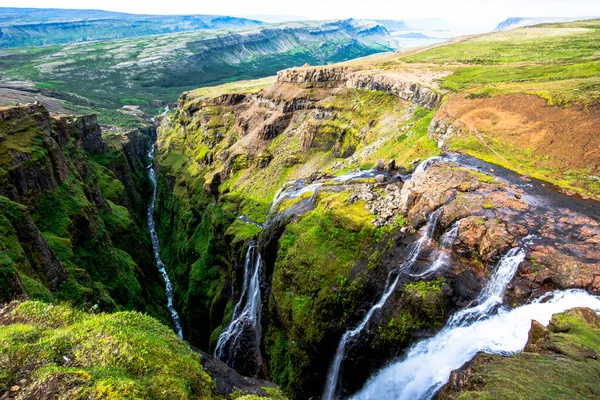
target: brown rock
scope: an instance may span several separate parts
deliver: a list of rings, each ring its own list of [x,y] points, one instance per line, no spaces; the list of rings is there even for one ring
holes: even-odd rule
[[[540,353],[552,347],[552,344],[550,340],[550,331],[543,325],[537,321],[532,320],[530,330],[528,336],[528,341],[525,347],[524,351],[534,353]]]
[[[390,172],[396,169],[396,165],[395,160],[391,160],[387,163],[386,170]]]

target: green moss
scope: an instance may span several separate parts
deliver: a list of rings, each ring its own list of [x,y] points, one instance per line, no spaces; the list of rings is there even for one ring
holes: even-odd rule
[[[24,274],[21,274],[20,277],[23,287],[29,298],[36,300],[47,301],[53,301],[54,298],[50,290],[37,280],[30,277]]]
[[[57,383],[58,397],[81,398],[117,398],[121,399],[138,398],[173,399],[214,398],[214,383],[200,365],[200,356],[192,351],[169,329],[150,317],[141,314],[129,312],[112,314],[87,315],[66,306],[55,306],[34,302],[26,302],[18,306],[10,316],[20,323],[0,327],[0,348],[3,356],[0,360],[0,370],[5,371],[2,390],[7,390],[13,383],[10,378],[25,368],[34,368],[34,377],[22,390],[26,392]],[[65,358],[70,360],[68,366],[64,366]]]
[[[232,237],[232,245],[235,246],[241,243],[245,243],[248,241],[257,237],[261,230],[261,228],[249,223],[246,223],[238,219],[236,219],[233,224],[229,226],[229,227],[225,233],[225,235]]]
[[[400,296],[400,302],[390,314],[382,319],[378,327],[378,333],[372,345],[375,350],[385,350],[392,346],[396,347],[409,344],[419,330],[441,327],[445,318],[445,297],[440,290],[446,281],[442,278],[433,281],[418,281],[405,285]]]
[[[122,182],[117,179],[113,172],[96,162],[92,161],[90,164],[98,181],[99,186],[103,196],[108,200],[119,202],[125,194],[125,188]]]

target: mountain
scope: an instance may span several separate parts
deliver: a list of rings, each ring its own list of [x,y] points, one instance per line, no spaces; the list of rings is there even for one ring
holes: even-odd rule
[[[419,32],[409,32],[411,33],[402,34],[398,34],[394,35],[395,37],[400,38],[420,39],[431,39],[431,37]]]
[[[259,26],[264,24],[260,21],[224,16],[196,15],[170,16],[129,14],[95,10],[32,9],[24,8],[0,8],[0,48],[9,48],[31,46],[38,46],[123,38],[208,29],[229,29]]]
[[[281,23],[286,22],[303,21],[307,21],[311,19],[303,16],[291,15],[269,15],[259,14],[257,15],[253,15],[246,17],[253,20],[257,20],[262,21],[268,23]]]
[[[494,31],[500,31],[522,27],[545,23],[556,23],[574,21],[579,20],[592,19],[595,17],[577,17],[579,18],[571,17],[539,17],[535,18],[523,17],[512,17],[505,20],[498,24]]]
[[[354,20],[345,21],[299,22],[265,26],[239,30],[198,31],[106,41],[49,46],[38,48],[8,49],[0,53],[3,80],[12,82],[1,84],[4,104],[9,104],[33,97],[47,105],[52,111],[69,110],[83,113],[98,112],[101,123],[134,125],[137,121],[131,114],[155,114],[169,102],[175,101],[180,92],[202,85],[213,85],[231,80],[251,79],[275,74],[280,69],[296,65],[331,63],[395,49],[396,44],[385,28],[374,23]]]
[[[400,20],[374,20],[372,21],[383,26],[389,31],[392,32],[397,31],[401,31],[409,29],[407,25],[404,21]]]

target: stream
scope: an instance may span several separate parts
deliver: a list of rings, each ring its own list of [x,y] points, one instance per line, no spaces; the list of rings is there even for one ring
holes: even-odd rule
[[[150,234],[157,267],[165,283],[165,294],[167,298],[167,306],[174,324],[175,331],[180,338],[183,338],[183,332],[180,317],[174,306],[174,295],[173,286],[160,255],[160,244],[155,225],[154,215],[157,192],[157,184],[153,162],[155,147],[153,146],[148,155],[150,159],[150,163],[148,166],[150,180],[152,181],[153,187],[153,192],[152,199],[148,207],[147,216],[147,224]]]

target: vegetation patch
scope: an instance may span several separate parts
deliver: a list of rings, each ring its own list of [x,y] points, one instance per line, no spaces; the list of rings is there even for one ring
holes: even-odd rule
[[[200,356],[192,351],[168,328],[149,316],[133,312],[124,312],[113,314],[86,314],[64,305],[51,305],[39,302],[26,302],[18,305],[7,315],[3,315],[4,324],[0,328],[0,372],[0,391],[6,392],[15,384],[19,384],[19,392],[25,396],[44,391],[52,391],[57,398],[106,398],[123,399],[144,398],[167,399],[205,399],[216,398],[213,381],[200,365]],[[16,376],[27,376],[25,385],[16,381]]]

